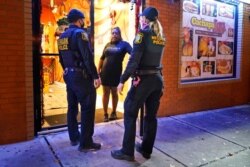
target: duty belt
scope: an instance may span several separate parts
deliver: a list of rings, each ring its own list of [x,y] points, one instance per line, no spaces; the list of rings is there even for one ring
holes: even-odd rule
[[[155,74],[159,74],[162,72],[160,70],[156,69],[154,70],[137,70],[136,73],[138,75],[146,75]]]
[[[89,78],[89,77],[85,70],[80,68],[74,67],[66,67],[64,70],[64,75],[67,75],[69,71],[70,72],[82,72],[83,76],[85,79]]]
[[[73,72],[83,72],[83,69],[74,67],[67,67],[66,66],[65,71],[67,71],[70,72],[68,71]]]

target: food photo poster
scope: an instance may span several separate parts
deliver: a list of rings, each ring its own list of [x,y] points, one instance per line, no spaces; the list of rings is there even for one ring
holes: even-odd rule
[[[183,12],[182,17],[181,31],[180,62],[181,66],[180,69],[181,78],[181,82],[198,81],[196,82],[207,80],[232,77],[234,73],[233,69],[235,61],[234,49],[235,39],[235,24],[236,6],[234,5],[214,0],[183,0],[182,3]]]

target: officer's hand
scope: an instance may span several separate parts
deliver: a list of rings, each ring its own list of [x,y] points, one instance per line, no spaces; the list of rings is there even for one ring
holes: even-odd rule
[[[137,76],[133,79],[132,83],[134,87],[137,87],[139,84],[141,80],[139,76]]]
[[[123,95],[122,91],[123,91],[124,84],[120,83],[119,84],[117,88],[118,93],[121,95]]]
[[[94,80],[94,84],[95,88],[99,88],[101,84],[100,78]]]

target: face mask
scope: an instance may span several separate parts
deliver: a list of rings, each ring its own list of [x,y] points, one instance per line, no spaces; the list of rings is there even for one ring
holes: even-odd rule
[[[82,22],[81,27],[82,28],[84,28],[84,22]]]
[[[146,26],[147,28],[149,24],[144,22],[145,23],[141,23],[140,25],[140,29],[142,29],[142,30],[146,28]]]
[[[84,21],[83,20],[79,20],[80,25],[80,29],[81,27],[83,30],[84,26]]]
[[[149,24],[146,22],[145,18],[140,18],[139,24],[140,22],[139,27],[139,28],[143,30],[144,28],[145,30],[145,26],[146,28]]]

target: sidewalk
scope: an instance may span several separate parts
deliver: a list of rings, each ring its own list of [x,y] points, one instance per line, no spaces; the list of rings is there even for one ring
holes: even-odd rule
[[[123,120],[106,123],[97,124],[95,127],[95,133],[94,138],[96,142],[102,143],[102,149],[95,152],[82,153],[77,150],[77,146],[70,146],[67,131],[63,131],[39,136],[33,140],[14,144],[0,146],[0,167],[92,167],[250,167],[250,105],[244,105],[227,108],[207,111],[161,118],[158,119],[158,129],[157,136],[153,153],[150,160],[145,159],[135,151],[135,161],[131,162],[113,159],[110,154],[111,150],[120,148],[124,131],[123,124]],[[136,140],[140,141],[139,136]]]

